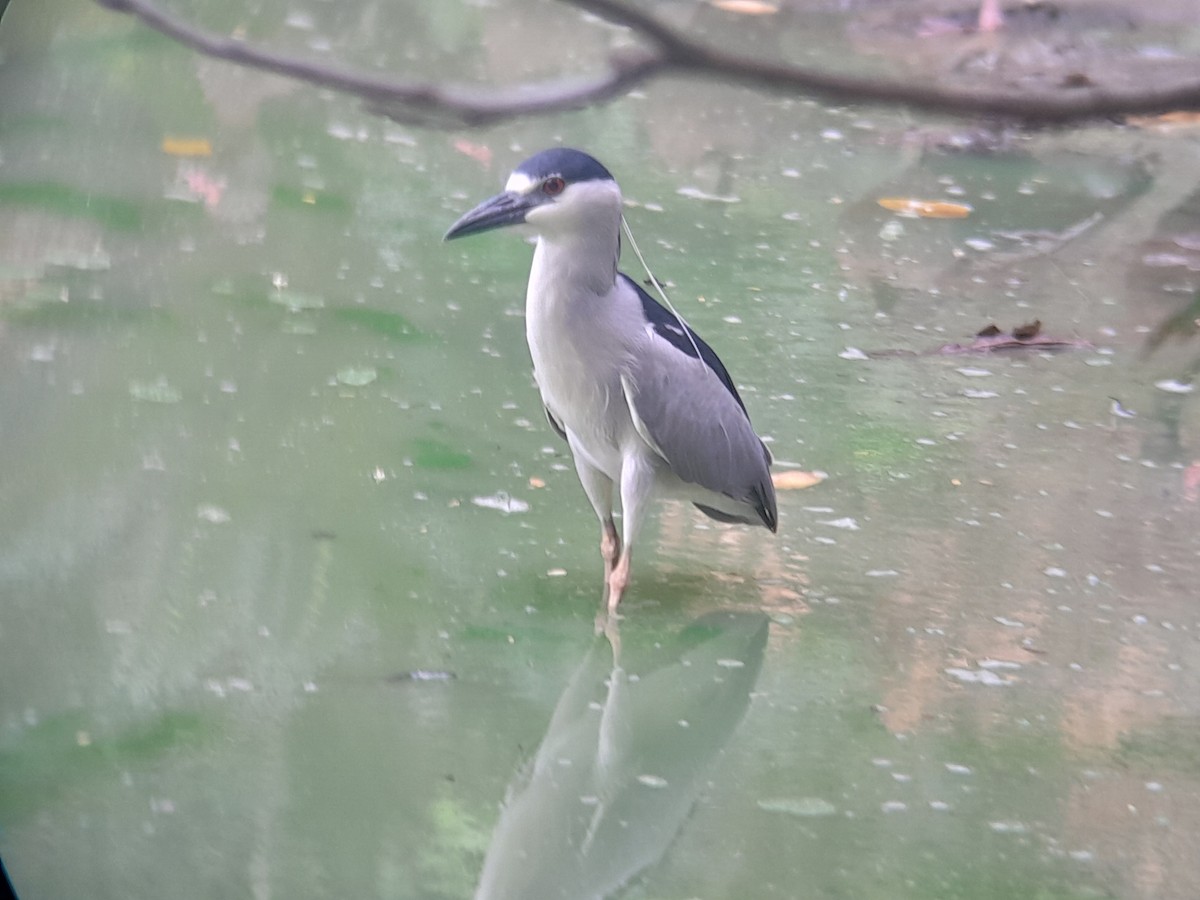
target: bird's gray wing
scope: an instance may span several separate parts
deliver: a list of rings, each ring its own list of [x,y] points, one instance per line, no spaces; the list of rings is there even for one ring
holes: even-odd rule
[[[774,527],[775,515],[774,493],[768,468],[770,457],[739,402],[703,361],[679,352],[656,336],[650,337],[650,345],[622,376],[623,391],[637,432],[682,480],[752,505],[768,527]]]

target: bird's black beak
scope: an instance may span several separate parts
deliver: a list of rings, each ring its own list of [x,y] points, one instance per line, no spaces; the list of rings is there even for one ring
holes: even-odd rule
[[[545,199],[540,193],[528,194],[507,191],[483,202],[457,220],[444,235],[444,240],[449,240],[498,228],[523,223],[528,212],[539,205]]]

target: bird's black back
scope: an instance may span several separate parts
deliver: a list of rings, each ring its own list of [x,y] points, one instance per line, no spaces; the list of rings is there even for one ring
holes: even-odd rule
[[[714,350],[683,321],[649,294],[633,279],[621,272],[621,277],[636,290],[642,305],[644,314],[656,333],[685,355],[694,358],[698,356],[718,378],[748,417],[746,408],[728,372]]]

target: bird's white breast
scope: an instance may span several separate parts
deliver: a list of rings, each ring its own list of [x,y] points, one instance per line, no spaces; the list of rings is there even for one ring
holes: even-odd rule
[[[619,477],[623,449],[636,434],[622,391],[621,376],[629,368],[629,335],[642,333],[640,310],[633,307],[614,279],[615,259],[606,271],[590,270],[580,261],[590,259],[563,246],[539,241],[531,270],[526,302],[526,332],[537,381],[545,405],[598,467],[612,478]]]

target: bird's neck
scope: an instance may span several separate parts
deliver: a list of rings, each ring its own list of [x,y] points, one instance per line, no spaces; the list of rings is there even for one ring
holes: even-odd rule
[[[608,227],[595,227],[539,236],[534,254],[530,277],[530,301],[535,295],[548,298],[561,297],[565,299],[608,295],[616,282],[620,249],[619,212],[614,222],[604,224]]]

